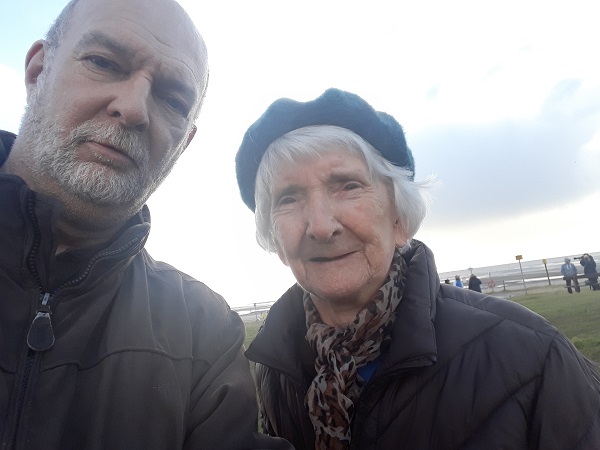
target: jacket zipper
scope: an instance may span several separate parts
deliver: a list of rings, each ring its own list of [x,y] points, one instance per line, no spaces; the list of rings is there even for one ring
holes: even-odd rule
[[[20,386],[20,390],[17,398],[16,413],[16,417],[14,429],[8,448],[12,449],[16,448],[16,444],[18,433],[20,428],[22,412],[28,385],[32,370],[37,358],[37,353],[30,349],[28,351]]]
[[[25,399],[33,368],[37,360],[38,353],[30,347],[27,352],[23,373],[20,384],[20,389],[17,398],[15,413],[15,426],[9,441],[10,443],[9,448],[16,448],[18,434],[22,420]],[[27,262],[29,270],[33,274],[41,294],[41,304],[45,299],[47,305],[49,298],[46,299],[41,286],[41,281],[38,273],[35,267],[35,260],[39,251],[41,238],[36,215],[35,215],[33,194],[30,192],[27,199],[27,211],[30,219],[33,225],[34,235],[33,245],[29,253]]]
[[[50,348],[54,345],[55,339],[50,318],[51,314],[50,301],[53,296],[49,293],[43,293],[41,301],[30,327],[27,337],[27,343],[30,349],[36,352],[42,352]]]
[[[97,261],[107,256],[113,256],[126,251],[139,240],[134,238],[117,249],[95,255],[78,277],[68,281],[58,288],[52,293],[44,292],[35,264],[35,260],[39,251],[41,237],[34,209],[34,201],[31,192],[28,201],[28,212],[34,226],[35,234],[33,246],[28,258],[28,264],[30,271],[35,277],[40,293],[40,303],[36,311],[36,315],[32,321],[27,337],[27,343],[29,348],[20,385],[20,390],[17,398],[15,427],[12,435],[10,448],[16,448],[19,429],[22,421],[25,399],[32,375],[32,371],[43,351],[50,349],[54,345],[55,339],[51,321],[51,307],[58,292],[67,287],[73,286],[83,282]]]

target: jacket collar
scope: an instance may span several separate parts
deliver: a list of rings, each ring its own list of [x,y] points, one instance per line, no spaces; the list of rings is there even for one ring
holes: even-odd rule
[[[3,200],[1,214],[8,215],[16,221],[23,220],[23,211],[27,211],[27,203],[33,198],[35,202],[36,220],[42,237],[40,253],[47,256],[53,254],[53,239],[51,238],[57,215],[62,206],[57,200],[48,196],[31,191],[24,181],[18,176],[3,174],[0,178],[0,196]],[[142,209],[129,220],[113,238],[103,246],[99,246],[98,254],[114,256],[102,258],[103,263],[95,264],[94,269],[99,269],[109,263],[114,265],[116,260],[120,260],[120,264],[126,264],[138,253],[142,250],[148,237],[150,229],[150,212],[145,204]],[[0,130],[0,167],[4,164],[11,150],[16,137],[13,133]]]
[[[6,131],[0,130],[0,166],[2,166],[7,159],[15,139],[16,139],[16,135],[12,133]]]
[[[434,324],[436,312],[436,301],[440,288],[439,278],[433,254],[427,246],[419,241],[413,240],[409,249],[403,254],[408,265],[406,284],[402,300],[397,309],[397,316],[392,333],[392,339],[388,350],[382,359],[381,365],[375,374],[393,370],[430,365],[437,360],[437,350]]]
[[[245,354],[248,359],[270,367],[274,367],[297,379],[302,377],[304,355],[311,354],[311,350],[305,338],[306,332],[305,314],[303,304],[303,289],[297,284],[287,290],[282,297],[272,305],[266,318],[264,324],[251,344]]]

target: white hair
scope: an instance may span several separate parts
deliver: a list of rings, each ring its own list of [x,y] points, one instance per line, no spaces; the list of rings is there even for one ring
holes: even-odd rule
[[[427,191],[435,184],[431,178],[418,182],[412,181],[413,173],[408,169],[396,166],[386,159],[371,145],[356,133],[344,128],[328,125],[319,125],[300,128],[289,132],[271,143],[264,154],[258,170],[255,185],[255,200],[256,204],[255,215],[257,241],[261,247],[270,252],[276,251],[271,215],[272,195],[272,185],[281,169],[307,156],[318,157],[326,152],[342,148],[364,160],[372,178],[388,183],[393,189],[393,198],[397,217],[400,219],[408,238],[407,245],[418,230],[426,214],[430,198]]]

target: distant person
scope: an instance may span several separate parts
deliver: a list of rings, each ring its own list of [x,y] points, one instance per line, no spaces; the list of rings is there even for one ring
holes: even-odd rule
[[[481,287],[482,282],[481,281],[475,274],[471,274],[469,278],[468,285],[468,289],[478,292],[482,292]]]
[[[244,203],[255,213],[258,243],[289,267],[297,282],[272,306],[262,328],[245,353],[255,364],[264,431],[288,439],[298,449],[514,449],[600,449],[600,376],[569,340],[547,321],[518,304],[440,283],[432,251],[414,237],[425,215],[424,182],[414,181],[414,161],[400,125],[391,115],[376,111],[358,95],[332,88],[313,101],[303,102],[280,98],[247,130],[236,157],[238,183]]]
[[[48,32],[46,39],[34,42],[24,59],[27,106],[18,135],[0,131],[0,442],[3,449],[213,449],[282,448],[286,443],[258,433],[258,407],[250,366],[243,354],[244,323],[219,295],[200,282],[165,263],[154,260],[144,248],[152,226],[146,202],[168,174],[193,137],[208,81],[207,49],[195,25],[179,4],[170,0],[74,0],[68,3]],[[182,206],[190,195],[181,191]],[[203,235],[199,229],[190,240]]]
[[[561,273],[566,283],[567,290],[569,294],[573,293],[571,286],[572,281],[576,292],[578,293],[580,292],[580,288],[577,276],[577,268],[573,263],[572,265],[571,261],[569,257],[564,258],[564,263],[561,267]]]
[[[455,286],[461,288],[463,288],[463,284],[461,279],[459,275],[456,275],[455,278]]]
[[[600,287],[598,283],[598,275],[596,267],[596,263],[594,259],[590,254],[587,253],[581,256],[580,263],[584,269],[584,275],[587,276],[592,289],[596,291],[596,290],[600,290]]]

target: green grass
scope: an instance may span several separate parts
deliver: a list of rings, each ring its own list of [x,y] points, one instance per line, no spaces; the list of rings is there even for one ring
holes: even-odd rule
[[[245,348],[248,348],[249,345],[256,336],[263,322],[260,320],[254,320],[250,321],[246,321],[245,324],[246,331]]]
[[[582,353],[595,362],[600,362],[600,292],[591,291],[586,287],[582,286],[581,293],[569,295],[564,288],[556,286],[548,292],[535,292],[535,289],[530,289],[528,295],[519,295],[507,300],[517,302],[546,318],[565,334]],[[247,335],[245,343],[246,349],[258,332],[263,321],[252,321],[245,322]]]
[[[595,362],[600,362],[600,291],[591,291],[586,287],[582,287],[580,295],[575,293],[570,295],[563,288],[543,293],[533,293],[516,297],[512,299],[547,319],[566,335],[581,352]]]

